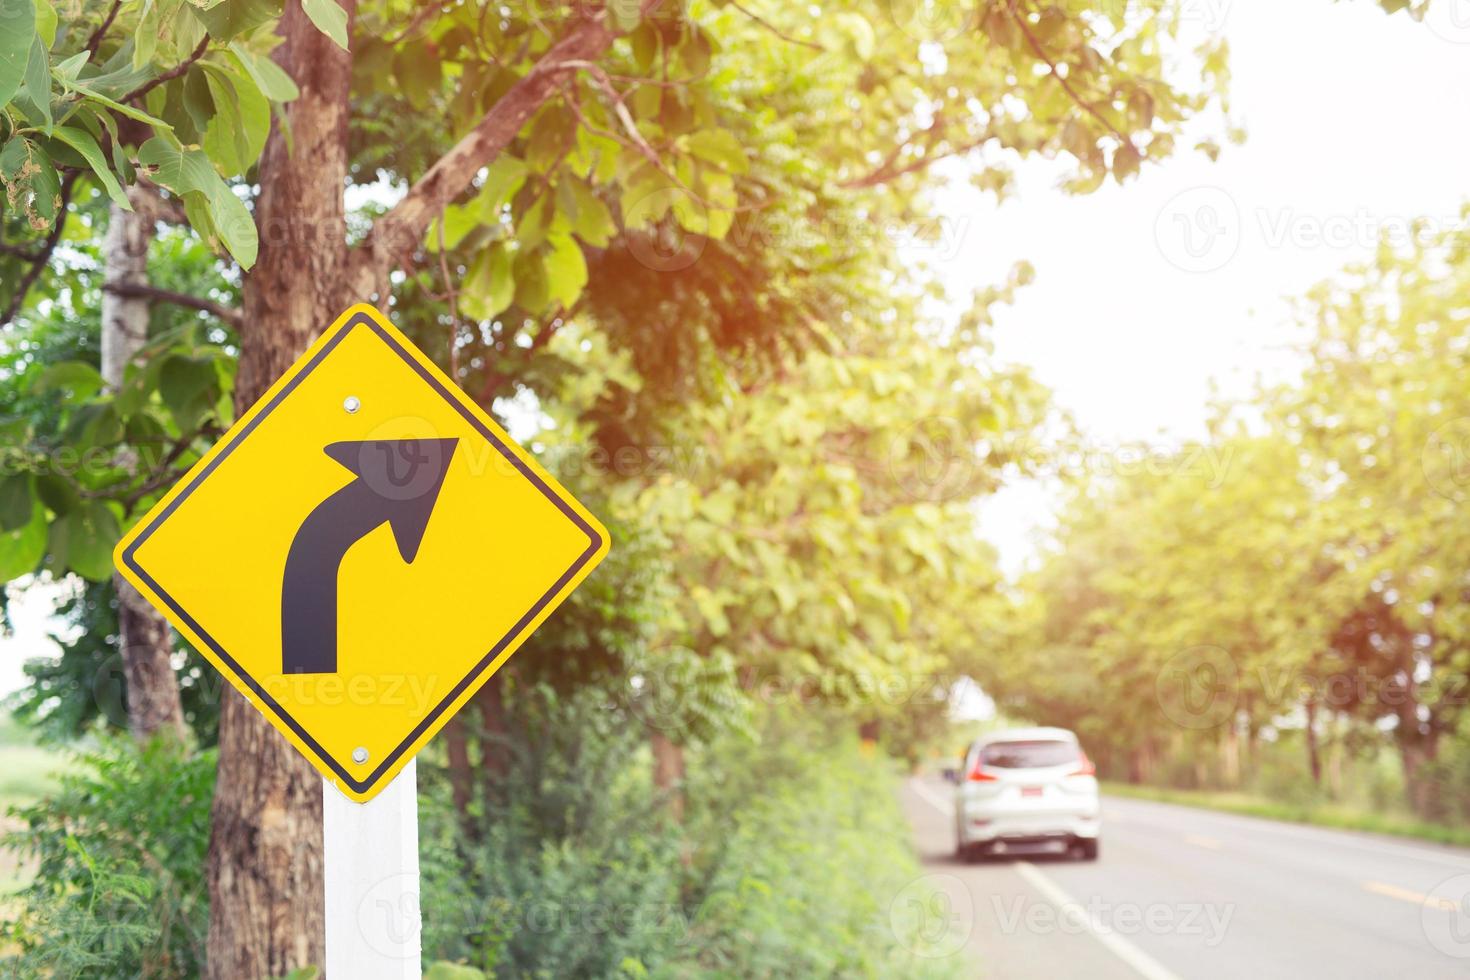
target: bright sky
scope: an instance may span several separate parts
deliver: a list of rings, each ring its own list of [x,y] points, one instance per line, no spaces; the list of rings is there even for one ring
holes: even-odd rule
[[[998,208],[967,188],[950,195],[951,240],[959,243],[936,266],[956,292],[1000,280],[1018,259],[1034,263],[1038,280],[998,315],[997,356],[1030,366],[1080,424],[1100,456],[1121,443],[1145,441],[1157,446],[1202,434],[1213,383],[1226,395],[1245,395],[1257,374],[1289,371],[1294,330],[1288,301],[1346,264],[1371,256],[1380,230],[1401,230],[1416,216],[1458,227],[1460,206],[1470,190],[1470,0],[1438,0],[1426,23],[1384,14],[1374,0],[1183,0],[1200,29],[1223,30],[1232,47],[1232,110],[1250,134],[1244,146],[1227,146],[1218,164],[1193,151],[1145,169],[1141,178],[1079,199],[1055,191],[1057,167],[1043,162],[1025,167],[1017,194]],[[982,510],[982,527],[1013,570],[1035,553],[1035,530],[1046,525],[1054,503],[1047,486],[1025,485],[1006,491]]]
[[[1000,358],[1029,365],[1080,423],[1100,458],[1118,444],[1147,441],[1156,445],[1201,434],[1214,382],[1227,394],[1244,394],[1256,373],[1284,370],[1292,332],[1287,300],[1344,265],[1370,255],[1379,230],[1399,228],[1416,216],[1454,223],[1470,184],[1470,0],[1437,0],[1427,24],[1384,14],[1373,0],[1183,0],[1197,30],[1223,30],[1232,46],[1234,112],[1250,132],[1245,146],[1229,146],[1218,164],[1191,152],[1145,170],[1141,179],[1079,199],[1055,191],[1057,167],[1043,163],[1025,166],[1017,193],[999,209],[966,188],[947,195],[945,247],[927,257],[957,293],[1002,280],[1016,260],[1032,261],[1039,280],[998,316],[997,351]],[[982,528],[1014,569],[1034,554],[1034,536],[1047,525],[1054,497],[1046,485],[1028,484],[1005,491],[982,512]],[[45,637],[54,588],[17,595],[14,638],[0,638],[0,693],[19,686],[21,661],[55,649]]]

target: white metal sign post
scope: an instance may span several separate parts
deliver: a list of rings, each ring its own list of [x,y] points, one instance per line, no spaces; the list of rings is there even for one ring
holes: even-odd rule
[[[421,941],[416,776],[416,762],[410,762],[387,787],[367,803],[352,802],[327,780],[323,786],[323,822],[326,942],[325,980],[420,980]]]

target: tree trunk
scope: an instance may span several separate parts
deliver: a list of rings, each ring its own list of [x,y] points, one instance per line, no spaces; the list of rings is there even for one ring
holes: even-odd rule
[[[665,802],[667,812],[675,823],[682,823],[684,815],[684,798],[682,788],[685,772],[683,748],[661,731],[651,729],[649,738],[654,761],[653,776],[654,785]]]
[[[256,222],[261,234],[256,266],[244,277],[244,310],[236,400],[237,411],[245,411],[353,299],[341,287],[347,256],[343,196],[347,167],[346,145],[351,58],[311,25],[299,4],[288,4],[278,30],[285,40],[273,56],[299,85],[300,97],[285,108],[292,145],[278,126],[272,131],[259,167]],[[214,980],[258,980],[324,961],[324,907],[321,825],[323,782],[306,760],[236,693],[225,694],[220,721],[220,757],[209,854],[210,922],[207,975]],[[356,3],[342,3],[351,19]]]
[[[112,578],[118,602],[119,648],[124,667],[129,725],[134,736],[143,741],[161,732],[182,739],[186,730],[178,685],[172,663],[172,637],[166,619],[116,572]],[[103,241],[104,285],[101,304],[101,374],[108,387],[115,390],[123,384],[125,372],[147,340],[150,307],[146,299],[116,295],[107,286],[148,284],[147,255],[154,223],[139,194],[131,193],[136,211],[127,211],[114,204],[110,209],[108,229]],[[136,460],[124,459],[123,465],[132,467]]]
[[[1241,742],[1238,719],[1232,716],[1226,727],[1221,745],[1221,768],[1224,785],[1228,788],[1234,789],[1239,787],[1241,775]]]
[[[477,834],[470,817],[469,811],[473,789],[473,781],[469,756],[466,726],[462,718],[454,718],[449,721],[443,729],[446,743],[448,770],[454,807],[461,830],[466,839],[473,839]]]
[[[503,668],[489,679],[474,698],[480,721],[480,769],[485,799],[487,806],[497,799],[497,788],[510,769],[507,740],[509,725],[505,710],[504,691],[508,668]]]
[[[1432,734],[1420,736],[1416,733],[1408,737],[1400,738],[1398,743],[1404,776],[1406,794],[1411,810],[1417,816],[1429,821],[1440,817],[1435,781],[1423,772],[1427,765],[1436,761],[1438,753],[1438,738]]]
[[[1314,785],[1321,786],[1322,770],[1317,732],[1317,704],[1315,698],[1308,698],[1304,703],[1306,718],[1304,736],[1308,756],[1309,768]]]

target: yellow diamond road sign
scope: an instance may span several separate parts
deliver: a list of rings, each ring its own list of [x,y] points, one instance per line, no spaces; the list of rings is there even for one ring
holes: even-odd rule
[[[348,310],[120,542],[114,556],[119,570],[330,780],[351,798],[365,802],[382,789],[604,557],[610,543],[603,526],[372,306]]]

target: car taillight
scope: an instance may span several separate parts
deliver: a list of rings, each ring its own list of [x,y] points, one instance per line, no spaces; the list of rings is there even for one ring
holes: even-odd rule
[[[968,780],[977,782],[996,781],[998,777],[983,770],[981,763],[977,762],[968,775]]]
[[[1086,755],[1085,753],[1079,750],[1079,767],[1074,771],[1069,773],[1068,776],[1095,776],[1096,772],[1095,766]]]

